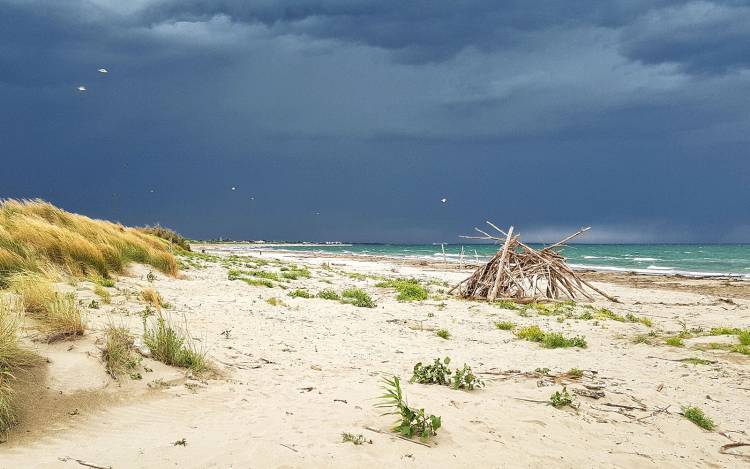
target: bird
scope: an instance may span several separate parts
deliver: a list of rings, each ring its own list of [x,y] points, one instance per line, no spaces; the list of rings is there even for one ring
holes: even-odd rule
[[[108,70],[105,68],[99,68],[98,71],[99,73],[106,74],[108,73]]]
[[[447,198],[442,198],[441,201],[443,203],[447,203]]]
[[[85,86],[81,85],[77,87],[77,89],[79,92],[83,92],[87,91],[87,88]]]
[[[235,185],[234,187],[233,185],[231,188],[232,191],[235,191],[236,189]]]

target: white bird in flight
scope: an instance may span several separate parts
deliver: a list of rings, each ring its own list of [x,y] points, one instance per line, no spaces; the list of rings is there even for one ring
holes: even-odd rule
[[[77,89],[79,92],[83,92],[87,91],[87,88],[85,86],[81,85],[77,87]]]
[[[233,191],[237,190],[236,189],[236,187],[232,186],[231,189]]]
[[[99,68],[98,71],[99,73],[106,74],[108,73],[108,70],[105,68]]]
[[[441,201],[443,203],[447,203],[447,198],[442,198]]]

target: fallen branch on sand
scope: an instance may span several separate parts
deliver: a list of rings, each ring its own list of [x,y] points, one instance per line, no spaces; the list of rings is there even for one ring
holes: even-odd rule
[[[727,450],[735,448],[740,447],[750,446],[750,443],[736,442],[738,443],[734,443],[726,444],[720,447],[719,452],[722,454],[724,454],[750,459],[750,455],[739,454],[730,452]]]
[[[602,291],[577,275],[567,264],[564,257],[555,249],[564,247],[565,243],[590,229],[584,228],[558,242],[539,250],[533,249],[519,240],[519,235],[514,235],[512,225],[507,233],[487,220],[487,224],[499,232],[502,236],[494,236],[475,228],[483,236],[462,236],[463,238],[493,241],[503,245],[491,260],[476,270],[471,276],[454,286],[448,293],[458,290],[458,295],[465,298],[493,301],[503,299],[526,304],[541,299],[548,301],[572,300],[581,296],[589,300],[594,299],[590,291],[596,293],[613,302],[620,303],[617,299]]]
[[[112,469],[112,466],[104,466],[91,463],[82,460],[69,457],[59,457],[58,459],[63,462],[71,461],[76,462],[81,465],[84,466],[95,469]]]
[[[395,433],[387,433],[373,427],[368,426],[364,426],[363,428],[370,431],[394,437],[416,444],[431,448],[432,446],[426,443],[420,442],[422,441],[413,440]]]

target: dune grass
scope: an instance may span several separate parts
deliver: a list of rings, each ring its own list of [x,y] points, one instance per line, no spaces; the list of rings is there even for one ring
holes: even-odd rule
[[[132,262],[147,264],[169,275],[177,274],[177,261],[169,251],[166,242],[152,235],[114,223],[67,212],[41,200],[21,200],[8,199],[0,201],[0,286],[4,285],[11,274],[19,272],[43,272],[52,265],[75,277],[84,277],[93,273],[108,278],[111,273],[122,272],[126,265]]]
[[[700,408],[688,406],[689,407],[683,407],[682,411],[684,416],[689,420],[699,427],[709,431],[712,431],[716,426],[712,419],[706,415]]]
[[[207,363],[205,358],[205,354],[196,349],[190,340],[188,335],[176,331],[169,321],[162,316],[156,319],[156,325],[149,327],[144,317],[144,333],[143,338],[145,343],[151,351],[152,357],[168,365],[191,369],[192,371],[199,372],[207,369]]]
[[[165,303],[158,291],[153,288],[144,288],[141,293],[141,299],[150,305],[157,309],[161,309]]]
[[[322,299],[338,301],[340,300],[340,295],[336,292],[333,290],[329,289],[325,289],[325,290],[320,291],[317,296]]]
[[[50,281],[38,274],[30,273],[20,273],[13,275],[10,279],[11,290],[18,294],[24,309],[30,317],[38,321],[40,325],[40,330],[48,335],[48,340],[52,341],[82,335],[85,329],[79,306],[73,293],[62,294],[55,291]]]
[[[17,379],[17,375],[25,368],[41,363],[42,359],[30,351],[21,346],[18,333],[19,324],[22,305],[18,299],[0,296],[0,434],[6,431],[17,422],[14,385]]]
[[[288,293],[288,296],[292,297],[309,299],[315,296],[311,293],[305,290],[301,289],[296,289]]]
[[[508,321],[498,321],[500,322],[495,322],[495,325],[497,329],[504,330],[512,330],[516,325],[515,323]]]
[[[112,377],[116,379],[121,375],[127,372],[133,372],[140,362],[140,357],[133,351],[133,337],[126,328],[112,325],[108,325],[105,334],[105,344],[102,355],[107,371]]]
[[[111,302],[111,294],[102,286],[98,284],[96,284],[94,289],[94,293],[101,298],[102,302],[106,304],[110,304]]]
[[[155,236],[164,240],[172,243],[184,251],[190,252],[191,248],[189,242],[183,236],[171,229],[162,226],[158,224],[154,225],[134,228],[140,232]]]

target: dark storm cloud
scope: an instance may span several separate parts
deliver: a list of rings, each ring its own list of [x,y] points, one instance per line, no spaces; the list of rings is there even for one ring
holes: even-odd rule
[[[67,208],[133,223],[161,221],[197,237],[213,236],[411,241],[456,241],[455,236],[487,218],[513,223],[542,238],[586,223],[600,227],[598,240],[747,240],[750,114],[745,97],[750,90],[747,53],[748,12],[744,2],[610,1],[478,1],[236,0],[0,0],[0,197],[42,196]],[[103,65],[111,71],[105,77],[95,71]],[[74,90],[80,83],[89,87],[85,94]],[[449,205],[436,203],[446,195]]]

